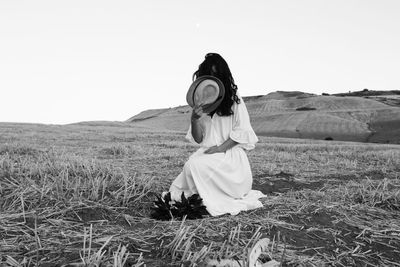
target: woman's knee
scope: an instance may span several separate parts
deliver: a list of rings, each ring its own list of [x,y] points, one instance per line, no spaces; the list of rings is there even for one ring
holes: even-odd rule
[[[184,168],[187,169],[191,170],[195,168],[198,168],[199,165],[201,165],[201,163],[198,157],[190,157],[186,163],[185,162]]]
[[[184,165],[184,169],[186,170],[190,170],[192,168],[193,164],[193,160],[189,158]]]

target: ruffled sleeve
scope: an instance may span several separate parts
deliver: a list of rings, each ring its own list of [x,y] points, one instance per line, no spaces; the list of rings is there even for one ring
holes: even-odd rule
[[[234,114],[232,117],[232,130],[230,133],[230,138],[235,141],[239,143],[239,146],[243,147],[244,149],[249,150],[254,149],[255,145],[258,141],[258,139],[250,123],[250,120],[248,112],[244,102],[242,98],[240,98],[240,103],[238,104],[235,103],[233,108]]]

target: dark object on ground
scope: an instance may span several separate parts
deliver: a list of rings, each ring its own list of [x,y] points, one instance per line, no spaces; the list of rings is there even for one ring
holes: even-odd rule
[[[316,108],[312,107],[300,107],[295,109],[298,111],[303,111],[316,110]]]
[[[333,138],[329,136],[330,137],[327,137],[323,140],[328,140],[329,141],[333,140]]]
[[[285,171],[279,171],[281,172],[277,174],[274,176],[281,178],[291,179],[294,175],[293,174],[284,172]]]
[[[152,219],[162,220],[166,220],[175,219],[182,220],[186,215],[186,219],[199,219],[210,214],[207,211],[205,206],[203,205],[202,200],[198,194],[194,194],[188,198],[186,198],[183,192],[181,196],[181,201],[171,201],[171,195],[169,191],[164,197],[160,196],[157,196],[157,200],[153,203],[156,205],[152,209],[153,211],[151,215]]]

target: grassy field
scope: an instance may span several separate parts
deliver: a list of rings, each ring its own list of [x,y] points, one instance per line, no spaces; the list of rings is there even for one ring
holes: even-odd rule
[[[181,266],[200,266],[208,258],[242,259],[255,241],[266,236],[272,241],[263,261],[274,259],[286,266],[400,266],[400,145],[392,145],[261,137],[258,146],[248,154],[254,177],[253,187],[269,195],[262,200],[265,207],[236,215],[183,221],[157,221],[149,218],[155,195],[167,190],[174,177],[178,176],[187,158],[198,148],[184,141],[184,132],[156,131],[121,123],[57,126],[1,123],[0,131],[0,266]]]

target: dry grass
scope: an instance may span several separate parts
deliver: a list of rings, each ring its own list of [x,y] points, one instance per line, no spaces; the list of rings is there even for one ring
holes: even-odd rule
[[[185,142],[181,132],[155,132],[122,124],[114,125],[81,125],[59,126],[0,124],[0,265],[9,266],[143,266],[200,266],[210,259],[225,258],[245,262],[247,250],[262,237],[270,237],[271,243],[264,256],[264,260],[274,259],[286,266],[399,266],[400,230],[398,219],[400,212],[400,146],[271,138],[262,138],[257,148],[249,153],[254,179],[254,187],[269,194],[263,201],[263,208],[230,216],[192,220],[163,222],[150,219],[149,214],[155,194],[168,189],[171,182],[181,170],[184,163],[196,147]]]

